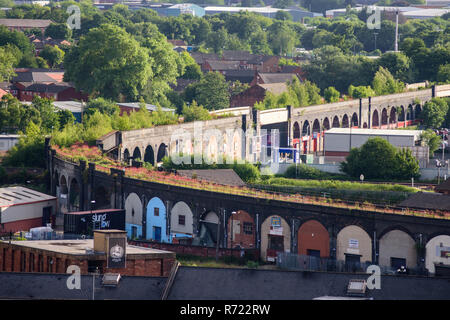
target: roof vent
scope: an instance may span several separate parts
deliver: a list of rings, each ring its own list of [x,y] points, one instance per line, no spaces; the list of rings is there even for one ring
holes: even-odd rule
[[[350,296],[364,296],[366,292],[366,281],[361,279],[351,279],[349,282],[347,289],[347,295]]]
[[[105,273],[102,279],[102,282],[103,286],[108,286],[117,287],[121,278],[120,274],[116,273]]]

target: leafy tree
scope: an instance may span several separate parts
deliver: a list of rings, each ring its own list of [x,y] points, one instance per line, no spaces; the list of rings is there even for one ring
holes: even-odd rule
[[[120,109],[116,103],[110,100],[100,97],[95,99],[91,100],[88,101],[86,107],[84,111],[84,114],[88,116],[92,115],[97,111],[103,114],[109,115],[110,116],[116,113],[119,113]]]
[[[404,54],[400,52],[389,52],[382,55],[377,61],[378,65],[388,70],[393,76],[395,78],[405,82],[413,82],[414,78],[411,72],[410,59]]]
[[[436,134],[433,130],[429,129],[428,129],[424,131],[423,131],[420,137],[420,138],[429,148],[429,153],[430,157],[432,157],[435,151],[439,149],[441,145],[442,141],[440,136],[436,135]]]
[[[417,160],[413,159],[411,153],[407,151],[399,151],[387,141],[379,137],[369,139],[359,148],[353,148],[350,152],[345,161],[341,163],[341,170],[349,175],[353,177],[359,177],[362,173],[366,179],[406,179],[412,177],[417,177],[418,173],[418,165]]]
[[[230,94],[228,89],[228,85],[223,75],[217,72],[208,72],[199,82],[189,85],[185,93],[187,97],[187,100],[191,102],[195,100],[201,105],[202,105],[208,110],[215,110],[228,108],[229,104]]]
[[[40,130],[44,133],[49,133],[54,130],[58,130],[59,126],[59,117],[53,105],[52,100],[46,98],[42,98],[38,96],[34,96],[32,103],[32,106],[36,108],[39,112],[40,117],[41,121],[41,128]]]
[[[74,47],[66,54],[64,63],[65,67],[65,72],[64,77],[65,81],[73,81],[77,89],[96,95],[98,94],[111,99],[118,99],[122,95],[131,100],[135,100],[139,92],[153,76],[150,60],[147,49],[141,47],[135,39],[121,28],[113,25],[104,24],[97,28],[91,29],[86,36],[81,38],[78,46]]]
[[[437,74],[437,81],[442,83],[446,83],[450,81],[450,64],[448,63],[444,65],[442,65],[440,66]]]
[[[7,155],[2,162],[6,166],[13,166],[18,167],[22,166],[27,167],[38,167],[45,168],[44,141],[44,136],[39,127],[34,122],[30,121],[24,133],[21,133],[18,144],[8,151]]]
[[[425,103],[422,111],[420,115],[421,119],[423,120],[423,124],[428,128],[432,128],[437,129],[441,127],[445,120],[449,109],[449,107],[447,103],[444,99],[440,98],[433,98],[432,100]]]
[[[373,80],[372,85],[373,89],[377,95],[382,95],[391,94],[395,93],[402,92],[404,88],[404,84],[400,81],[396,80],[388,70],[380,66],[379,69],[376,73]]]
[[[291,54],[295,43],[295,33],[286,21],[282,21],[276,20],[268,29],[268,40],[269,45],[274,53],[274,54],[283,55]]]
[[[212,119],[211,114],[210,116],[209,111],[202,106],[196,104],[198,103],[194,100],[189,106],[184,105],[182,113],[184,118],[184,122],[201,121],[208,120]]]
[[[0,81],[9,81],[11,77],[15,75],[13,64],[15,60],[14,57],[11,52],[7,50],[7,48],[0,47]]]
[[[359,86],[355,87],[352,85],[349,86],[348,92],[349,96],[350,96],[357,99],[362,98],[372,97],[376,95],[373,89],[369,86]]]
[[[68,27],[67,23],[52,23],[46,28],[45,32],[45,36],[50,37],[54,39],[63,39],[68,40],[71,38],[72,34],[72,30]]]
[[[324,97],[327,102],[337,102],[339,101],[340,93],[333,87],[329,87],[324,90]]]
[[[64,56],[64,51],[62,51],[59,47],[46,45],[39,55],[48,62],[49,65],[53,68],[59,65],[63,62]]]
[[[59,128],[63,128],[67,125],[69,124],[73,124],[76,120],[75,116],[68,110],[64,109],[57,111],[57,114],[59,122]]]
[[[281,11],[277,11],[277,13],[275,15],[275,19],[278,20],[286,21],[287,20],[292,21],[292,16],[289,12],[279,10]],[[279,0],[278,2],[285,1],[283,0]]]

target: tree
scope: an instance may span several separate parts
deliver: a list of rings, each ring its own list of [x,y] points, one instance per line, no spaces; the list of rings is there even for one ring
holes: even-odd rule
[[[116,113],[119,113],[120,109],[117,104],[113,101],[100,97],[95,99],[88,101],[85,109],[84,112],[85,115],[89,116],[93,114],[97,111],[99,112],[110,116]]]
[[[52,23],[46,28],[45,32],[45,36],[50,37],[54,39],[63,39],[68,40],[71,38],[72,34],[72,30],[68,27],[67,23]]]
[[[13,64],[15,60],[14,57],[11,52],[6,49],[7,48],[0,47],[0,81],[9,81],[11,77],[15,75]]]
[[[402,92],[404,88],[404,84],[400,81],[396,80],[388,70],[380,66],[379,69],[376,73],[373,80],[372,85],[373,89],[377,95],[382,95],[391,94],[395,93]]]
[[[67,125],[69,124],[73,124],[76,120],[76,119],[73,114],[68,110],[64,109],[57,111],[57,115],[59,120],[59,128],[63,128]]]
[[[36,95],[33,99],[32,106],[36,108],[39,112],[41,122],[40,126],[40,130],[44,133],[49,133],[54,130],[58,130],[59,126],[59,117],[51,100],[46,98],[42,98]]]
[[[212,119],[211,114],[210,116],[209,111],[202,106],[197,104],[198,103],[194,100],[189,106],[184,105],[182,112],[184,118],[184,122],[201,121],[208,120]]]
[[[359,86],[355,87],[352,85],[349,86],[348,92],[349,96],[350,96],[357,99],[362,98],[372,97],[376,95],[372,88],[369,86]]]
[[[442,83],[446,83],[450,81],[450,64],[448,63],[440,66],[439,69],[437,76],[437,81]]]
[[[337,102],[339,101],[340,93],[333,87],[329,87],[324,90],[324,97],[327,102]]]
[[[411,72],[410,63],[410,59],[404,54],[400,52],[389,52],[382,55],[377,61],[379,66],[381,66],[388,70],[392,74],[394,78],[399,79],[405,82],[413,82],[413,76]]]
[[[291,54],[295,43],[295,33],[286,21],[282,21],[276,20],[268,29],[268,36],[269,44],[271,48],[274,53],[279,55],[283,55]]]
[[[406,179],[412,177],[417,177],[418,173],[418,161],[412,157],[411,152],[405,151],[399,151],[386,140],[379,137],[374,138],[370,138],[359,148],[353,148],[345,161],[341,163],[341,170],[352,177],[359,177],[362,173],[366,179]]]
[[[185,93],[188,95],[187,100],[191,102],[195,100],[201,105],[202,105],[208,110],[213,110],[224,109],[229,107],[230,94],[228,89],[228,85],[223,75],[217,72],[208,72],[199,82],[189,85]]]
[[[280,20],[284,21],[288,20],[292,21],[292,16],[289,12],[279,10],[281,11],[277,11],[276,15],[275,13],[275,18],[276,20]]]
[[[420,138],[429,148],[429,153],[430,157],[432,157],[435,151],[439,149],[441,145],[441,137],[437,135],[436,134],[433,130],[429,129],[423,131],[420,137]]]
[[[48,62],[49,65],[53,68],[59,65],[63,62],[64,56],[64,51],[62,51],[59,47],[55,46],[45,45],[44,49],[41,51],[39,55]]]
[[[65,68],[65,72],[64,77],[65,81],[72,81],[78,90],[84,91],[94,95],[101,95],[107,98],[117,100],[122,94],[126,99],[135,100],[139,92],[153,76],[148,49],[142,48],[136,40],[122,28],[112,25],[104,24],[97,28],[91,29],[86,36],[81,38],[78,46],[74,47],[66,54],[64,62]]]
[[[421,119],[423,120],[423,124],[428,128],[432,128],[437,129],[441,127],[445,120],[449,109],[449,107],[447,103],[444,99],[440,98],[433,98],[432,100],[425,103],[422,111],[420,115]]]

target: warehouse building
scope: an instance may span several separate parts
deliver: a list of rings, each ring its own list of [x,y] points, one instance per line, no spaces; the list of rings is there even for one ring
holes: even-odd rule
[[[0,233],[23,231],[27,231],[32,228],[44,226],[50,223],[54,225],[55,223],[56,205],[56,197],[41,193],[24,187],[17,186],[15,187],[10,187],[0,188]]]
[[[65,273],[70,265],[78,266],[82,275],[90,272],[109,273],[118,273],[122,275],[139,276],[168,276],[175,261],[175,253],[156,249],[128,245],[126,241],[126,232],[121,230],[95,230],[94,239],[72,240],[52,240],[0,242],[0,271],[7,272],[30,272]]]
[[[327,157],[336,157],[344,159],[350,152],[351,148],[359,148],[370,138],[379,137],[384,139],[397,148],[406,148],[410,149],[413,155],[419,162],[420,167],[426,167],[429,160],[429,151],[427,146],[421,146],[420,136],[422,132],[421,130],[400,130],[378,129],[341,128],[333,128],[324,132],[324,155]]]

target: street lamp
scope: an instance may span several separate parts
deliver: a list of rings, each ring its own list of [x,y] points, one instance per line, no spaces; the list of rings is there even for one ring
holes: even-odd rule
[[[236,211],[232,211],[231,214],[231,225],[230,230],[231,228],[230,233],[231,237],[230,242],[231,250],[233,247],[233,240],[234,236],[233,238],[234,228],[234,221],[233,217],[236,213]]]
[[[91,200],[91,216],[93,212],[93,207],[94,207],[96,202],[95,200]],[[95,221],[93,221],[93,230],[95,230]]]

